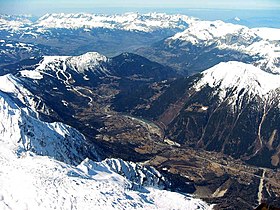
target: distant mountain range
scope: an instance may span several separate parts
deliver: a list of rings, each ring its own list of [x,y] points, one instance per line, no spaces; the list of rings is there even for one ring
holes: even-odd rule
[[[156,61],[173,67],[185,75],[191,75],[211,67],[221,62],[230,61],[239,61],[253,64],[268,72],[279,73],[279,62],[280,57],[279,42],[280,29],[266,28],[256,28],[250,29],[244,26],[227,23],[220,21],[197,21],[190,24],[189,28],[184,31],[166,39],[154,44],[147,48],[141,48],[137,50],[137,53],[144,55],[149,58]]]
[[[22,16],[17,16],[1,15],[0,20],[1,54],[0,65],[8,63],[12,63],[20,59],[24,59],[35,55],[79,55],[91,51],[96,51],[108,55],[116,55],[123,52],[132,50],[143,46],[147,46],[155,42],[175,34],[177,32],[182,31],[188,27],[188,22],[196,19],[183,15],[172,15],[153,13],[143,15],[136,13],[128,13],[121,15],[112,15],[76,14],[62,14],[47,14],[33,22],[30,17]]]
[[[0,21],[0,34],[1,38],[0,43],[1,54],[0,65],[4,65],[34,56],[47,55],[79,55],[91,51],[96,51],[109,56],[116,55],[126,51],[135,52],[156,61],[172,67],[184,74],[192,74],[206,69],[222,61],[229,61],[233,60],[252,63],[274,73],[278,72],[279,60],[279,29],[265,28],[256,28],[250,29],[244,26],[231,24],[220,21],[202,21],[196,18],[190,17],[183,15],[172,15],[153,13],[143,15],[136,13],[128,13],[120,15],[67,14],[47,14],[35,21],[31,21],[30,17],[20,16],[12,16],[2,15]]]

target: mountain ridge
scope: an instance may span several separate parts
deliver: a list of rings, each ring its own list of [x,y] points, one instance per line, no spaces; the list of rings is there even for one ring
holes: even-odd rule
[[[173,36],[154,44],[146,49],[142,48],[135,51],[141,55],[145,55],[152,60],[154,60],[173,67],[185,74],[193,74],[207,69],[221,62],[230,61],[238,61],[253,64],[268,72],[279,74],[279,62],[280,58],[279,49],[279,39],[277,40],[275,36],[263,35],[266,34],[270,34],[270,30],[275,33],[280,34],[278,29],[261,28],[251,29],[245,26],[228,23],[221,21],[197,21],[190,24],[190,26],[182,32],[177,33]]]

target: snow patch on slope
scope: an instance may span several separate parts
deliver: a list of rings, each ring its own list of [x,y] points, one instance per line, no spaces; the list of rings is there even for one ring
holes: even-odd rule
[[[240,21],[242,20],[238,17],[235,17],[234,20],[236,21]]]
[[[20,72],[21,76],[24,77],[30,78],[36,80],[38,80],[43,79],[43,75],[39,72],[30,70],[23,70],[21,71]]]
[[[61,62],[65,62],[66,59],[70,57],[71,56],[44,56],[42,61],[41,61],[39,65],[36,69],[37,70],[42,70],[42,71],[46,69],[50,69],[54,71],[55,71],[56,67],[59,65],[60,65]]]
[[[278,28],[253,28],[252,30],[259,36],[264,39],[267,40],[275,40],[279,41],[280,39],[280,29]]]

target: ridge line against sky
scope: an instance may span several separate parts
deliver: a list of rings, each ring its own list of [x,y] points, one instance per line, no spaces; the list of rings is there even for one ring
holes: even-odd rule
[[[91,9],[104,8],[109,8],[118,10],[128,8],[156,8],[170,8],[207,9],[242,9],[246,10],[253,9],[263,10],[267,9],[280,10],[280,0],[194,0],[140,0],[109,0],[103,1],[97,0],[93,1],[87,0],[0,0],[0,14],[22,14],[26,13],[31,14],[35,14],[53,12],[76,12],[81,11],[84,9],[87,11]]]

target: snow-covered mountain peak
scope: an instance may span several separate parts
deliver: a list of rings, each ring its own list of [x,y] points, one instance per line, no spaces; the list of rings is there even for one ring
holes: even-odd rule
[[[197,44],[202,41],[206,41],[211,43],[218,40],[218,39],[225,38],[227,34],[231,35],[235,35],[234,34],[244,37],[248,39],[253,36],[257,36],[255,34],[246,27],[244,26],[228,23],[223,22],[223,21],[218,20],[216,21],[196,21],[191,23],[189,27],[185,31],[175,34],[173,37],[169,38],[173,40],[180,39],[178,40],[188,41],[194,44]]]
[[[241,19],[240,18],[236,16],[234,19],[236,21],[241,21]]]
[[[27,25],[28,26],[32,24],[32,21],[30,21],[28,16],[18,16],[4,15],[0,15],[0,29],[3,30],[18,30],[23,27]]]
[[[107,57],[96,52],[89,52],[79,56],[73,56],[66,60],[66,64],[71,66],[76,69],[80,72],[84,72],[86,70],[92,69],[96,67],[100,66],[101,63],[109,61]]]
[[[56,72],[61,71],[65,71],[69,68],[77,72],[78,73],[85,73],[85,71],[95,71],[96,69],[100,70],[100,68],[105,71],[107,70],[101,67],[102,63],[106,63],[109,59],[107,57],[96,52],[89,52],[79,56],[44,56],[40,63],[39,64],[36,68],[36,71],[43,72],[50,70]]]
[[[227,91],[232,90],[234,97],[245,92],[252,96],[258,96],[261,98],[265,98],[270,92],[280,88],[279,79],[280,81],[280,75],[271,74],[264,71],[259,68],[252,65],[234,61],[229,62],[224,62],[217,65],[207,70],[202,73],[202,78],[197,82],[195,87],[197,91],[209,84],[210,88],[211,87],[216,89],[221,100],[222,100],[226,97]]]
[[[38,20],[36,24],[38,27],[51,28],[65,28],[69,29],[80,28],[99,28],[118,29],[130,31],[134,31],[151,32],[156,30],[168,28],[179,29],[185,29],[189,23],[195,19],[184,15],[169,15],[162,13],[150,13],[146,14],[132,13],[128,13],[112,15],[102,15],[81,13],[75,14],[67,14],[61,13],[59,14],[47,14],[43,16]]]
[[[79,56],[73,57],[71,58],[74,59],[72,58],[76,58],[82,62],[90,62],[94,61],[92,62],[99,61],[107,61],[107,60],[106,56],[103,55],[97,52],[88,52],[84,54]]]

